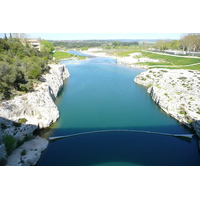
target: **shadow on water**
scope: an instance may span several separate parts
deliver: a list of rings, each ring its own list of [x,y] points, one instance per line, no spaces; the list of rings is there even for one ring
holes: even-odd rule
[[[152,134],[146,133],[117,131],[119,132],[100,132],[93,134],[88,134],[65,138],[59,140],[51,141],[48,147],[43,154],[37,165],[42,166],[92,166],[96,165],[109,166],[115,166],[113,165],[122,166],[134,165],[143,166],[191,166],[200,165],[200,155],[198,149],[198,143],[196,135],[191,139],[185,139],[178,137],[174,137],[163,135]],[[78,133],[98,130],[102,130],[101,128],[91,129],[83,128],[85,129],[55,129],[53,134],[54,136],[69,135]],[[166,128],[171,129],[171,132],[175,132],[175,127],[171,126],[172,127],[145,127],[145,130],[149,130],[153,131],[162,130]],[[132,127],[129,129],[141,130],[140,127]]]
[[[200,155],[198,149],[198,141],[195,135],[191,139],[155,134],[123,131],[101,132],[101,130],[112,129],[127,129],[132,130],[169,133],[172,134],[189,134],[193,133],[190,129],[173,122],[158,110],[145,92],[140,90],[139,86],[133,84],[133,77],[137,75],[135,71],[119,67],[108,67],[106,63],[112,63],[114,60],[94,58],[83,62],[83,66],[77,65],[68,65],[71,76],[67,85],[68,89],[66,93],[62,91],[61,96],[62,101],[58,105],[62,117],[58,121],[50,132],[48,131],[42,134],[47,138],[51,136],[63,136],[94,131],[100,131],[90,134],[80,134],[76,136],[61,139],[50,142],[49,146],[43,153],[37,165],[40,166],[93,166],[97,165],[106,166],[126,166],[130,165],[147,166],[200,166]]]

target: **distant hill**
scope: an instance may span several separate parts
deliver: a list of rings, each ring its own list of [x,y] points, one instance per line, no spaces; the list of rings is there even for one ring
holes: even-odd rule
[[[54,42],[73,42],[71,43],[76,42],[98,42],[96,43],[103,42],[111,42],[115,41],[126,42],[147,42],[145,41],[150,42],[155,42],[158,40],[156,39],[93,39],[91,40],[49,40],[47,41]]]

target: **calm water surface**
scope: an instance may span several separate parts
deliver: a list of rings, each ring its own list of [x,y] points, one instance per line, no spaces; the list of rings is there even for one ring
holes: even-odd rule
[[[56,124],[57,128],[53,132],[52,136],[59,136],[98,130],[124,129],[143,130],[170,133],[193,133],[193,132],[162,112],[151,99],[144,87],[140,86],[133,82],[134,77],[145,70],[131,68],[116,64],[115,60],[111,58],[105,58],[89,57],[89,60],[79,61],[62,61],[68,68],[70,75],[63,90],[57,99],[57,103],[60,113],[60,117]],[[38,163],[41,166],[93,166],[97,165],[110,166],[133,166],[137,165],[158,166],[196,165],[200,165],[200,156],[196,137],[187,140],[169,136],[135,132],[122,132],[111,132],[97,133],[66,138],[51,142],[48,147],[43,153]],[[71,53],[82,54],[74,51]]]

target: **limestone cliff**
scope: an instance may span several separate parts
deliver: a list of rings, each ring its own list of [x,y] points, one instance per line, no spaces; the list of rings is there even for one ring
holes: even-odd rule
[[[158,106],[168,114],[180,122],[184,124],[190,128],[193,128],[200,137],[200,92],[199,94],[200,88],[200,72],[191,70],[181,70],[159,69],[151,69],[138,75],[134,80],[135,82],[144,86],[148,87],[148,91],[155,102]]]
[[[62,88],[64,84],[64,80],[69,77],[69,73],[64,64],[60,64],[58,65],[50,65],[50,70],[48,74],[43,75],[41,79],[42,83],[37,86],[34,91],[20,96],[18,96],[11,100],[5,101],[0,104],[0,142],[1,148],[5,148],[2,144],[2,140],[1,136],[7,134],[14,136],[16,139],[16,141],[20,141],[24,140],[24,138],[28,136],[32,136],[33,131],[38,128],[44,128],[48,127],[59,118],[59,112],[54,102],[55,98],[56,98],[58,93]],[[5,156],[5,153],[0,153],[0,157]],[[21,121],[19,120],[24,121],[20,124],[17,123]],[[4,152],[4,150],[1,151]]]

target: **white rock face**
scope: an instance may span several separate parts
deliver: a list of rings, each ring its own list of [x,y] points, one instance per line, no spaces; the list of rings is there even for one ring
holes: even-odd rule
[[[35,165],[38,161],[41,155],[41,152],[47,148],[48,144],[48,140],[45,139],[38,136],[34,139],[30,141],[26,142],[18,148],[13,151],[12,155],[9,156],[7,160],[7,166],[28,166]]]
[[[144,86],[148,87],[148,91],[153,99],[157,105],[161,107],[165,112],[180,122],[184,124],[190,128],[193,128],[200,137],[200,76],[200,72],[196,71],[188,70],[180,70],[158,69],[151,69],[138,75],[134,80],[135,82]]]
[[[0,123],[6,124],[7,128],[0,128],[0,136],[3,134],[9,134],[14,136],[18,140],[23,140],[26,136],[30,136],[35,129],[40,128],[44,128],[49,126],[59,118],[59,112],[56,105],[55,105],[54,101],[58,93],[63,86],[65,79],[69,77],[69,73],[65,65],[61,64],[57,65],[50,65],[50,72],[42,77],[43,82],[36,88],[34,92],[31,92],[21,96],[16,97],[11,100],[2,102],[0,106]],[[27,120],[27,121],[19,127],[13,126],[13,122],[18,122],[18,120],[24,118]]]

